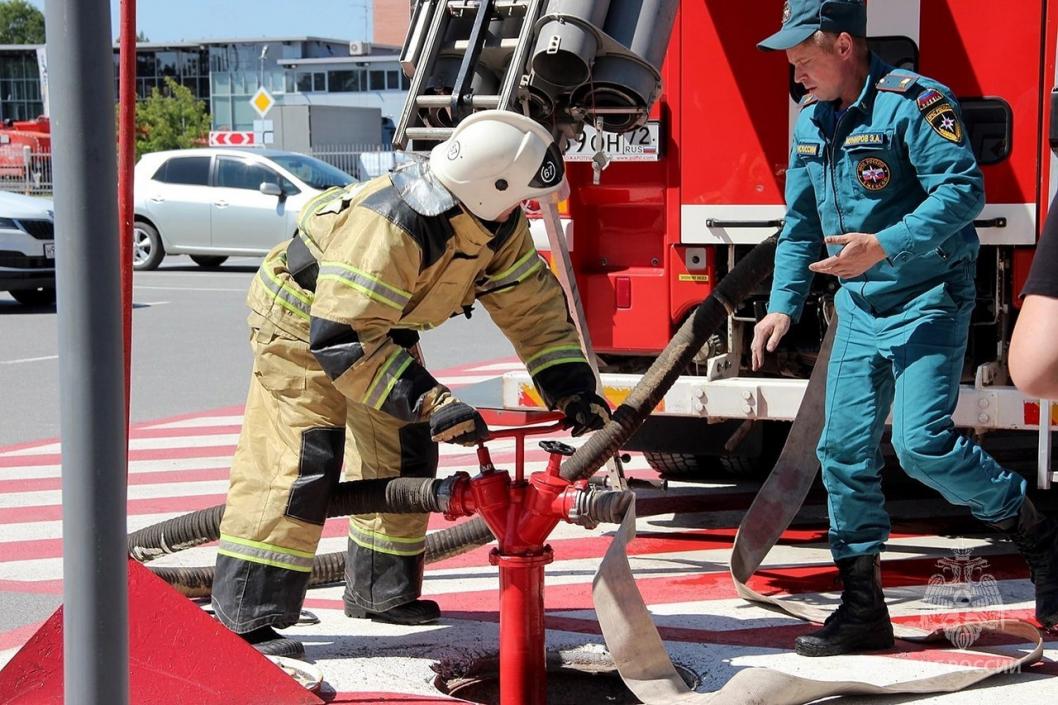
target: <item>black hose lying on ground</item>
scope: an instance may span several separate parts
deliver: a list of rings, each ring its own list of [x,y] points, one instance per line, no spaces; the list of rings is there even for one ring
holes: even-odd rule
[[[771,236],[747,253],[726,276],[721,279],[711,295],[699,305],[647,371],[623,404],[616,409],[610,422],[602,429],[594,433],[561,467],[561,475],[565,480],[574,481],[590,477],[607,462],[643,423],[708,339],[773,270],[777,236]],[[494,539],[482,518],[475,517],[470,521],[427,535],[425,560],[429,563],[464,553]],[[218,538],[222,508],[214,507],[170,520],[181,523],[181,533],[169,536],[170,545],[196,545]],[[155,569],[157,574],[189,596],[208,596],[212,581],[212,567]],[[338,583],[344,579],[345,552],[316,555],[310,586]],[[130,553],[135,556],[134,548],[145,554],[166,543],[149,533],[154,527],[148,527],[130,536]],[[380,509],[381,503],[362,510],[333,511],[339,502],[351,502],[345,490],[334,495],[329,516],[392,510]],[[214,524],[204,528],[206,517],[191,518],[206,512],[215,512]],[[214,536],[193,543],[192,528]],[[140,543],[133,545],[133,536],[140,536]],[[359,483],[341,483],[348,487]]]
[[[445,481],[440,479],[404,478],[389,478],[346,482],[340,483],[334,492],[328,508],[328,516],[333,517],[376,512],[397,513],[426,513],[443,511],[448,508],[440,506],[438,489]],[[170,519],[134,532],[128,536],[128,551],[130,556],[142,562],[146,562],[161,555],[173,553],[219,539],[221,522],[225,505],[219,505]]]

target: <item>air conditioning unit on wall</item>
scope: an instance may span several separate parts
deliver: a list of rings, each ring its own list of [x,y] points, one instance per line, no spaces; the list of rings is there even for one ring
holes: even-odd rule
[[[359,56],[368,55],[371,53],[372,45],[370,42],[360,41],[351,41],[349,47],[349,51],[350,55]]]

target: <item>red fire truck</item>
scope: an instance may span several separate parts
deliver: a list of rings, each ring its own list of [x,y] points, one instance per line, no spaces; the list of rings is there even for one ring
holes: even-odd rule
[[[34,162],[40,160],[44,154],[49,154],[51,150],[50,120],[43,116],[33,120],[17,121],[5,121],[0,124],[0,177],[7,178],[24,179],[32,176],[36,166]]]
[[[619,136],[587,130],[567,151],[572,191],[562,221],[592,343],[601,360],[602,381],[609,400],[619,404],[694,307],[751,247],[778,230],[784,216],[783,185],[800,91],[782,53],[760,53],[755,43],[776,29],[783,15],[783,0],[681,2],[661,69],[661,94],[651,109],[649,122]],[[966,129],[986,176],[987,205],[976,224],[983,245],[978,264],[978,297],[956,423],[983,436],[1010,436],[1007,431],[1037,431],[1039,439],[1039,485],[1050,486],[1050,424],[1058,421],[1049,403],[1025,398],[1006,381],[1006,352],[1022,286],[1058,177],[1051,145],[1058,145],[1058,134],[1051,134],[1051,90],[1056,84],[1055,44],[1058,39],[1058,3],[1053,0],[870,0],[868,32],[873,49],[894,65],[918,71],[948,84],[961,102]],[[747,354],[754,324],[766,311],[767,281],[699,353],[696,365],[680,378],[632,442],[659,470],[684,474],[719,465],[745,469],[780,446],[785,424],[796,415],[828,318],[836,280],[819,276],[802,318],[762,374],[750,375]],[[535,408],[541,404],[526,373],[505,376],[502,402],[509,408]],[[589,160],[600,149],[613,161],[596,180]],[[1036,433],[1019,436],[1035,445]],[[541,228],[540,249],[549,249]]]

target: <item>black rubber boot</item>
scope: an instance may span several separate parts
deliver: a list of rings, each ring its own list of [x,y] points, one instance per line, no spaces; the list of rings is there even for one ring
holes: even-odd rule
[[[1036,618],[1045,629],[1052,630],[1058,628],[1058,522],[1040,513],[1026,496],[1017,516],[991,525],[1008,534],[1029,566],[1031,580],[1035,586]]]
[[[371,611],[346,601],[344,613],[349,617],[403,625],[420,625],[436,622],[440,616],[439,606],[436,602],[429,600],[417,600],[383,611]]]
[[[870,555],[837,560],[837,565],[844,584],[840,607],[826,619],[822,629],[795,639],[795,652],[803,656],[816,657],[882,650],[893,647],[894,635],[882,589],[879,555]]]
[[[247,633],[238,635],[263,654],[271,656],[279,656],[300,659],[305,656],[305,650],[303,644],[299,641],[281,636],[270,626],[264,626]]]

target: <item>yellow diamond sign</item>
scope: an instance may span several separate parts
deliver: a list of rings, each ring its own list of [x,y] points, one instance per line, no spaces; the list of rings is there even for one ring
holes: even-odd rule
[[[262,119],[263,119],[276,102],[274,98],[264,87],[260,87],[250,100],[251,105]]]

